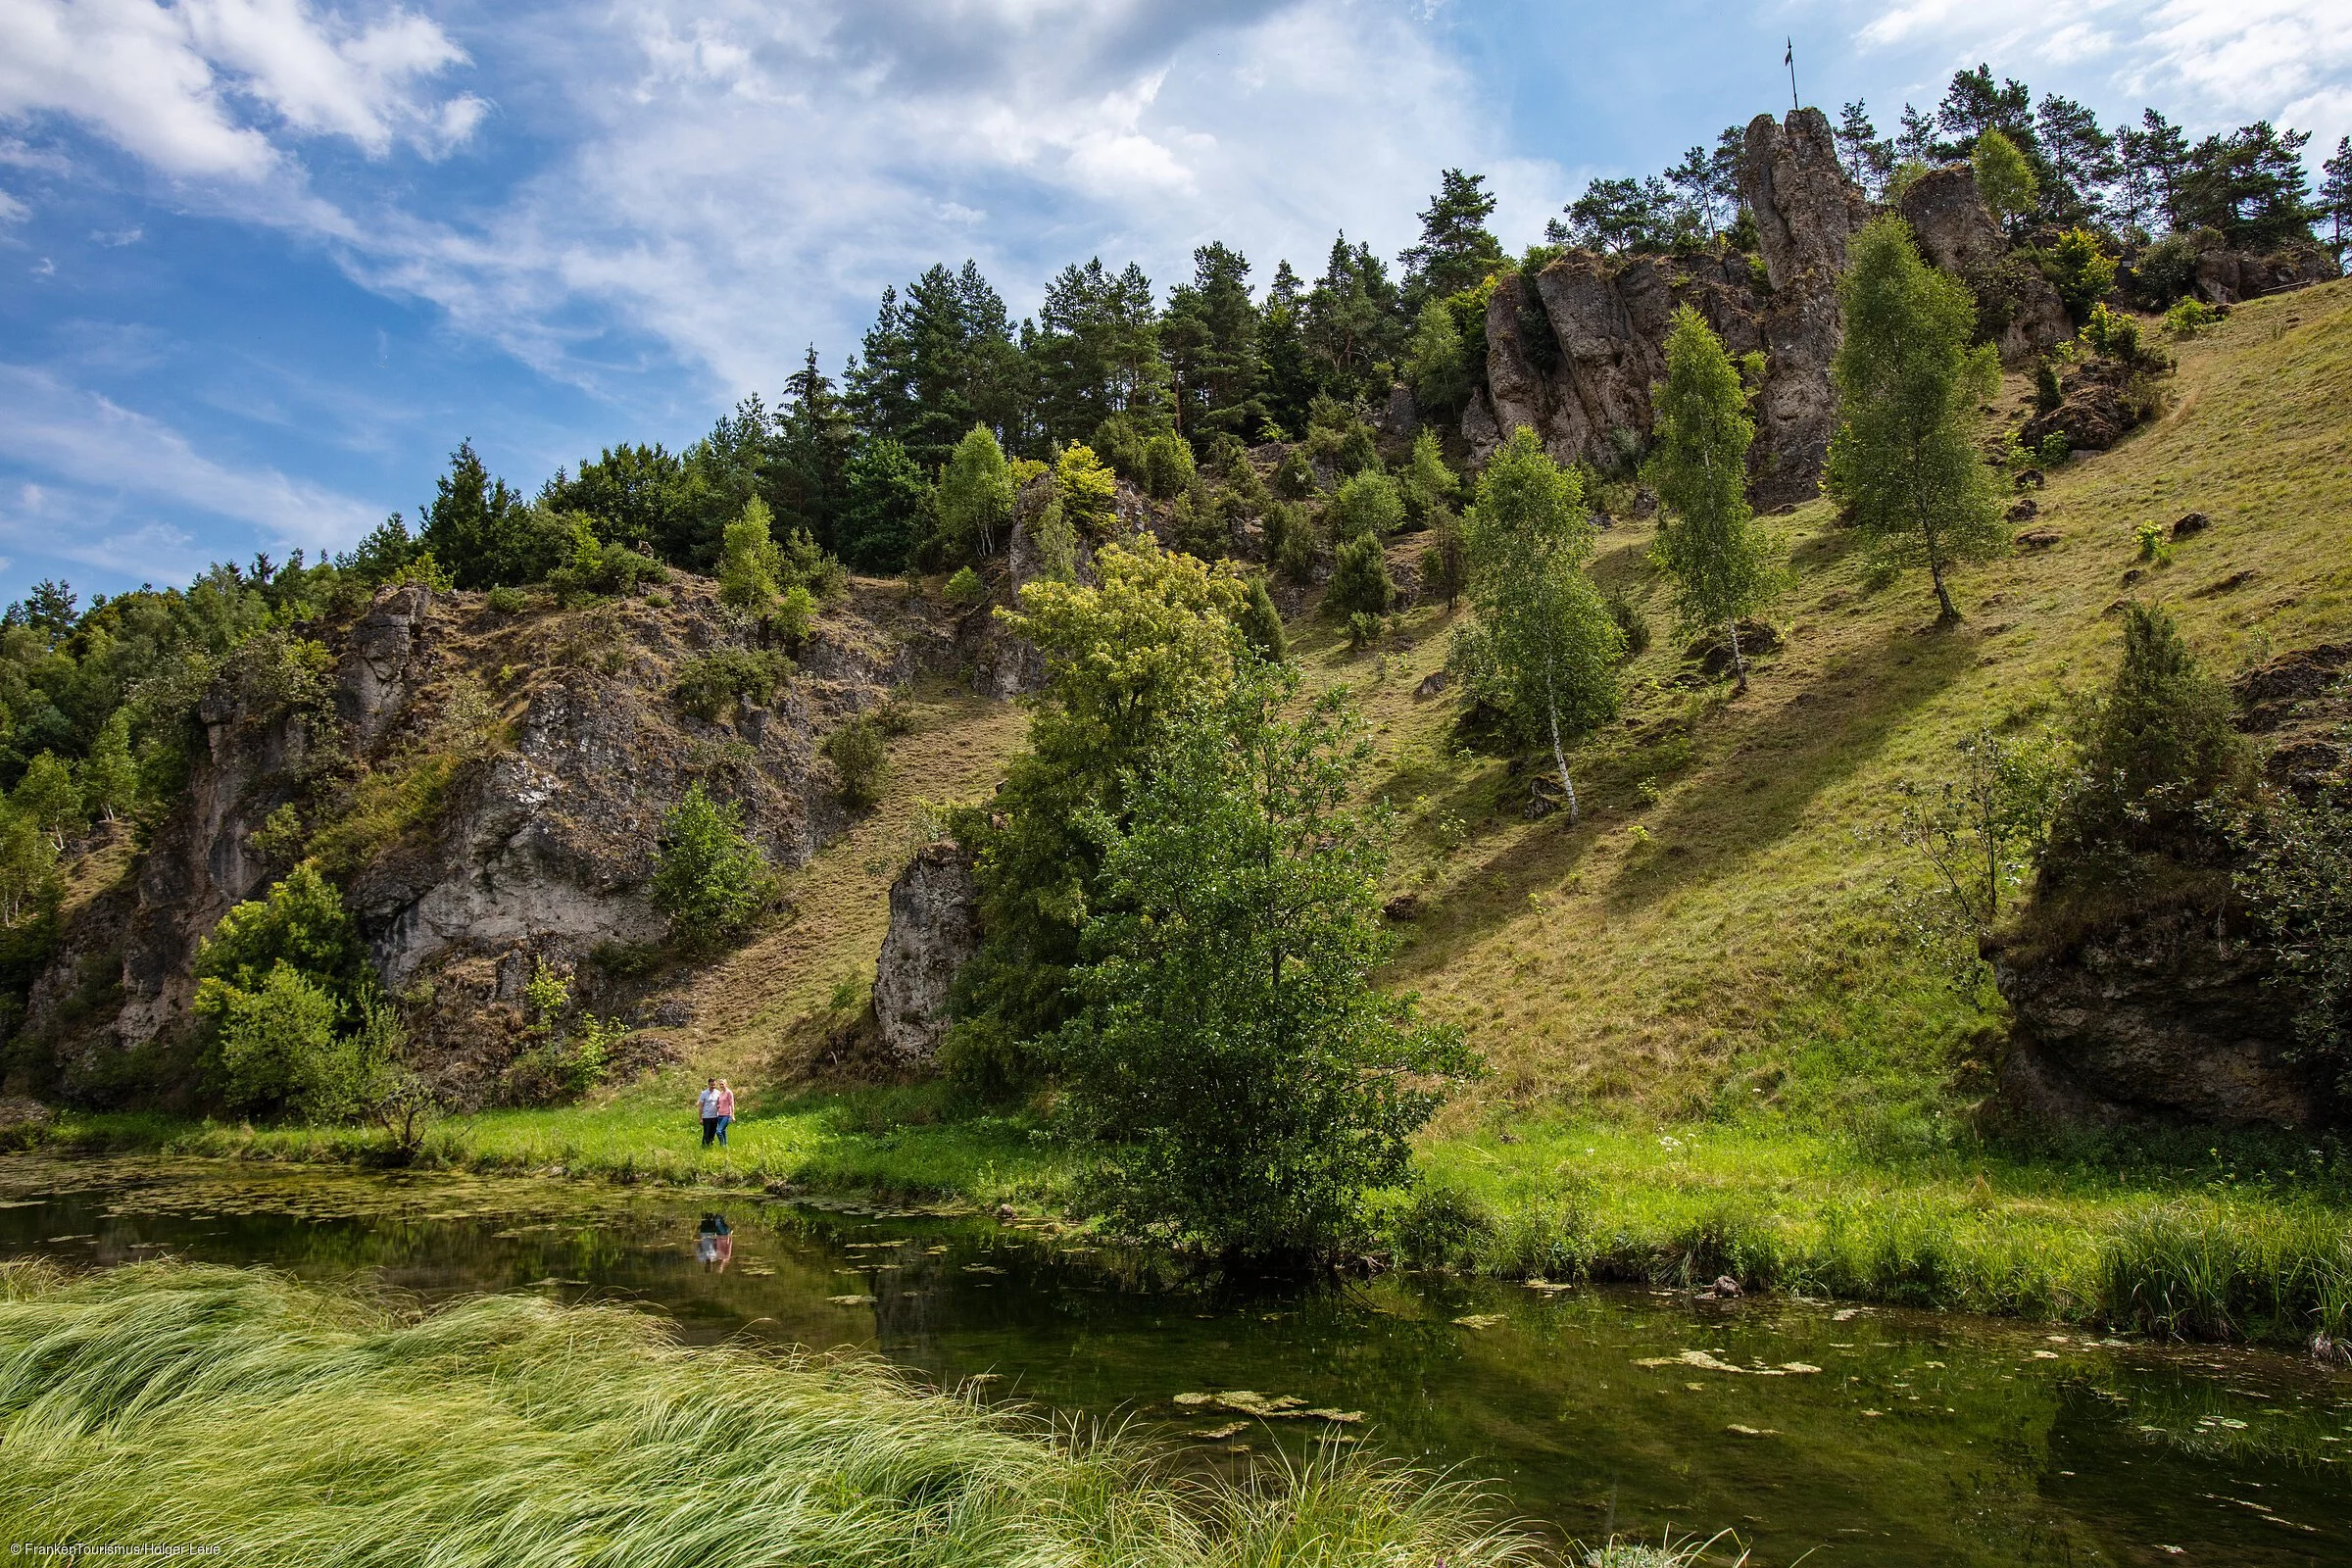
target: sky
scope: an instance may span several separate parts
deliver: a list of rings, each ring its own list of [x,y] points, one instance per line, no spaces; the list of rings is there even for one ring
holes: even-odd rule
[[[747,392],[774,398],[809,344],[837,376],[886,285],[973,257],[1020,317],[1066,262],[1140,263],[1164,292],[1210,238],[1239,247],[1262,285],[1281,257],[1312,275],[1338,230],[1394,256],[1448,166],[1487,174],[1504,245],[1516,252],[1592,176],[1654,172],[1727,125],[1790,106],[1785,40],[1807,105],[1865,100],[1883,129],[1976,63],[2089,103],[2111,126],[2153,103],[2199,134],[2263,119],[2314,131],[2313,162],[2352,128],[2352,34],[2339,0],[1911,0],[1889,6],[1812,0],[1748,5],[1504,0],[622,0],[602,4],[244,0],[0,0],[0,603],[52,576],[88,594],[184,581],[208,562],[344,549],[394,509],[415,514],[461,438],[523,489],[621,440],[688,444]]]

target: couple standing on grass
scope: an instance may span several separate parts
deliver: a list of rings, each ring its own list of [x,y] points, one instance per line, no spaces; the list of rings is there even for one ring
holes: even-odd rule
[[[725,1080],[712,1077],[699,1098],[699,1108],[703,1129],[703,1147],[708,1150],[714,1142],[721,1147],[726,1146],[728,1128],[735,1116],[735,1097]]]

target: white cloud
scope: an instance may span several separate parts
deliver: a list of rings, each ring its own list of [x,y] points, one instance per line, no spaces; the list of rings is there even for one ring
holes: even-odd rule
[[[2343,0],[2082,0],[2061,8],[2036,0],[1915,0],[1887,11],[1873,9],[1855,36],[1869,50],[1921,52],[1949,68],[1984,62],[2041,86],[2036,74],[2041,68],[2062,69],[2124,104],[2153,104],[2200,131],[2230,127],[2263,119],[2318,130],[2328,143],[2352,127],[2352,30]]]
[[[21,201],[4,191],[0,191],[0,223],[10,223],[22,221],[29,216],[29,209]]]
[[[372,287],[429,297],[459,320],[552,373],[597,379],[585,340],[614,322],[707,371],[715,389],[773,388],[812,339],[838,364],[885,284],[973,255],[1023,313],[1055,267],[1099,253],[1111,263],[1140,259],[1162,286],[1189,270],[1191,249],[1214,237],[1242,247],[1263,284],[1283,255],[1312,274],[1340,226],[1393,255],[1447,164],[1491,170],[1529,237],[1565,194],[1556,168],[1503,158],[1475,86],[1409,0],[974,0],[947,7],[908,0],[806,0],[778,7],[745,0],[653,0],[597,24],[570,12],[533,24],[569,30],[561,82],[575,124],[570,152],[471,228],[397,216],[359,223],[342,254]],[[511,54],[546,53],[526,32],[507,39]]]
[[[396,8],[361,27],[332,13],[318,15],[303,0],[183,0],[170,7],[153,0],[12,0],[0,9],[0,117],[21,120],[50,114],[74,119],[170,175],[253,181],[281,171],[287,155],[271,133],[346,138],[376,158],[400,141],[434,155],[468,137],[484,112],[482,100],[463,95],[436,102],[423,91],[430,78],[468,59],[432,21]]]
[[[378,519],[374,509],[355,499],[267,467],[236,469],[199,454],[179,431],[32,366],[0,365],[0,461],[40,477],[22,486],[18,505],[0,525],[15,547],[162,581],[199,566],[185,532],[152,520],[157,512],[177,514],[192,510],[250,526],[258,544],[318,550],[348,546]]]

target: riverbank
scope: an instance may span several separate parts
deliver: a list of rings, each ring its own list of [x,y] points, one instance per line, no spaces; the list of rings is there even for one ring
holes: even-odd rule
[[[1419,1192],[1376,1198],[1372,1245],[1402,1265],[1558,1281],[1606,1280],[1701,1287],[1726,1274],[1747,1289],[2297,1347],[2352,1341],[2352,1160],[2338,1145],[2258,1134],[2154,1134],[2035,1146],[1988,1141],[1955,1124],[1931,1124],[1900,1140],[1861,1138],[1779,1123],[1642,1125],[1523,1119],[1427,1142]],[[1080,1157],[1024,1115],[970,1115],[933,1087],[752,1096],[727,1148],[706,1152],[666,1087],[627,1092],[596,1105],[455,1118],[434,1128],[418,1163],[430,1167],[617,1181],[781,1188],[812,1196],[1062,1212],[1075,1201]],[[364,1164],[383,1161],[381,1137],[353,1129],[263,1128],[140,1116],[66,1113],[36,1136],[58,1152],[156,1152],[217,1158]]]
[[[1325,1455],[1238,1482],[1175,1469],[1162,1451],[1117,1435],[1054,1428],[1025,1408],[919,1389],[876,1362],[682,1346],[646,1314],[514,1296],[477,1297],[426,1315],[358,1294],[316,1289],[268,1271],[146,1263],[78,1279],[40,1264],[0,1267],[0,1437],[13,1458],[0,1482],[0,1527],[14,1543],[229,1547],[238,1561],[314,1565],[409,1562],[422,1550],[451,1568],[807,1562],[845,1565],[1119,1564],[1147,1568],[1300,1563],[1511,1568],[1553,1560],[1523,1534],[1494,1524],[1476,1492],[1397,1465]]]

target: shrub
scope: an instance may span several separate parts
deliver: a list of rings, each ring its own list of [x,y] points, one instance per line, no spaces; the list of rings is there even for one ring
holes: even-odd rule
[[[1366,534],[1343,542],[1335,552],[1334,567],[1325,602],[1333,612],[1345,616],[1361,613],[1377,616],[1384,614],[1394,606],[1396,594],[1380,538]]]
[[[2167,530],[2163,524],[2152,521],[2141,521],[2134,529],[2137,548],[2137,558],[2142,562],[2162,565],[2171,564],[2172,555]]]
[[[2070,438],[2062,431],[2054,430],[2046,434],[2035,451],[2036,460],[2043,467],[2055,467],[2065,463],[2071,456],[2072,450]]]
[[[547,573],[547,582],[561,603],[569,604],[592,596],[623,594],[642,586],[660,585],[667,580],[667,570],[652,557],[622,545],[598,541],[583,517],[573,517],[568,545],[563,563]]]
[[[2300,994],[2296,1023],[2299,1048],[2331,1069],[2339,1094],[2352,1099],[2352,785],[2339,782],[2317,790],[2308,802],[2283,792],[2272,796],[2237,824],[2236,838],[2246,855],[2234,881],[2268,934],[2275,958]]]
[[[1387,630],[1387,622],[1384,616],[1361,611],[1349,612],[1347,621],[1347,630],[1350,651],[1359,652],[1379,641]]]
[[[2164,316],[2164,324],[2169,333],[2177,338],[2191,338],[2223,318],[2220,312],[2192,297],[2184,297],[2174,303]]]
[[[1303,501],[1318,493],[1313,465],[1305,449],[1295,445],[1285,455],[1277,466],[1273,481],[1275,495],[1285,500]]]
[[[1647,650],[1651,641],[1651,629],[1641,608],[1620,588],[1608,590],[1604,600],[1610,617],[1624,637],[1624,658],[1637,658]]]
[[[2105,253],[2097,236],[2085,228],[2078,226],[2063,233],[2051,249],[2045,264],[2050,279],[2076,320],[2082,320],[2114,289],[2118,264]]]
[[[1115,515],[1116,480],[1111,470],[1105,467],[1089,448],[1075,444],[1064,450],[1054,467],[1054,493],[1070,525],[1079,532],[1101,535]]]
[[[2048,358],[2037,360],[2034,368],[2034,405],[2037,413],[2046,414],[2058,408],[2063,400],[2063,391],[2057,368]]]
[[[757,914],[769,896],[772,882],[763,853],[745,830],[738,807],[710,800],[700,782],[691,785],[682,800],[664,814],[651,891],[653,902],[670,920],[672,933],[684,946],[707,947],[740,931]]]
[[[484,598],[485,607],[492,612],[504,615],[514,615],[524,612],[528,604],[528,597],[521,589],[512,586],[502,585],[488,591]]]
[[[1182,438],[1172,433],[1161,433],[1144,443],[1141,484],[1153,499],[1170,500],[1183,493],[1193,482],[1197,469],[1192,450]]]
[[[1279,662],[1287,659],[1287,639],[1282,621],[1263,575],[1253,575],[1250,582],[1250,594],[1237,616],[1237,623],[1244,636],[1260,657],[1270,662]]]
[[[2096,352],[2120,361],[2129,362],[2136,358],[2140,348],[2138,321],[2127,314],[2114,311],[2102,301],[2092,306],[2081,335],[2082,341]]]
[[[1375,469],[1359,472],[1343,481],[1328,508],[1327,516],[1334,541],[1344,542],[1361,537],[1384,538],[1403,524],[1406,511],[1396,482],[1388,475]]]
[[[777,685],[792,673],[793,662],[780,653],[738,649],[719,649],[694,657],[681,665],[673,691],[682,709],[707,721],[715,721],[741,700],[761,706],[770,700]]]
[[[943,590],[946,601],[952,606],[961,610],[968,610],[985,603],[988,598],[988,589],[982,578],[967,564],[952,574]]]
[[[783,593],[761,623],[762,634],[796,651],[808,640],[815,615],[815,599],[809,587],[797,583]]]
[[[777,597],[780,560],[771,535],[772,516],[764,502],[755,496],[747,502],[740,516],[725,524],[718,575],[720,602],[756,617],[764,614]]]
[[[199,981],[216,980],[240,989],[253,990],[281,962],[331,988],[338,1005],[355,999],[367,970],[363,947],[337,890],[308,861],[271,886],[262,900],[244,902],[232,907],[200,945],[191,971]]]
[[[878,800],[880,782],[888,767],[888,751],[881,724],[872,715],[860,714],[853,717],[826,737],[820,750],[833,762],[840,779],[840,794],[844,803],[854,808],[867,806]]]
[[[2202,245],[2199,233],[2174,233],[2160,240],[2143,251],[2132,270],[2132,286],[2139,303],[2153,310],[2162,310],[2194,292]]]
[[[1091,452],[1104,461],[1117,475],[1139,484],[1143,482],[1147,459],[1147,439],[1132,416],[1122,413],[1109,416],[1098,425],[1091,439]]]

